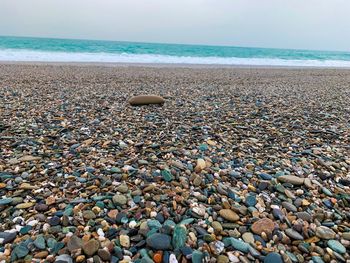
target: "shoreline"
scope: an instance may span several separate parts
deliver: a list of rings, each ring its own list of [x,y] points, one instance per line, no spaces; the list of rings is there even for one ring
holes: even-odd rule
[[[139,63],[99,62],[65,62],[43,61],[0,61],[0,65],[38,65],[45,66],[43,65],[54,66],[86,66],[113,67],[138,67],[161,68],[187,68],[210,69],[218,69],[222,68],[237,69],[294,69],[327,70],[349,70],[350,67],[346,67],[326,66],[325,67],[319,66],[285,66],[263,65],[237,65],[215,64],[189,64],[185,63],[181,64],[173,63]]]

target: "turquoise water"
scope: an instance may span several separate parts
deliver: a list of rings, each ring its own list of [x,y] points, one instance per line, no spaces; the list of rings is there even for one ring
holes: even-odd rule
[[[144,43],[107,41],[85,40],[60,39],[38,38],[6,37],[0,37],[0,61],[42,61],[75,62],[95,62],[148,63],[170,63],[203,64],[246,65],[315,66],[321,66],[350,67],[350,52],[324,51],[281,49],[257,48],[219,46],[168,44]]]

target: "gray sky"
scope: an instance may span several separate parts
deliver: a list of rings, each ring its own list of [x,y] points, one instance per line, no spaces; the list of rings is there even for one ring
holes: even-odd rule
[[[0,35],[96,39],[153,42],[207,44],[264,47],[297,48],[332,50],[350,50],[350,0],[345,0],[0,0]]]

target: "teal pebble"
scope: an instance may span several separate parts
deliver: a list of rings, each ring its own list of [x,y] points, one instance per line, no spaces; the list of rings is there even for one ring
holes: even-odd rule
[[[338,253],[342,254],[346,253],[346,249],[339,241],[335,240],[328,240],[327,245],[333,250]]]

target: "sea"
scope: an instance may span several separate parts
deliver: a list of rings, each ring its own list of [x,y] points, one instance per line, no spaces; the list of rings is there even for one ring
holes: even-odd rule
[[[264,66],[330,67],[350,67],[350,52],[334,51],[323,51],[307,50],[287,49],[222,46],[176,44],[148,43],[134,42],[67,39],[0,36],[0,61],[20,61],[43,62],[87,62],[110,63],[136,63],[179,64],[221,65]]]

